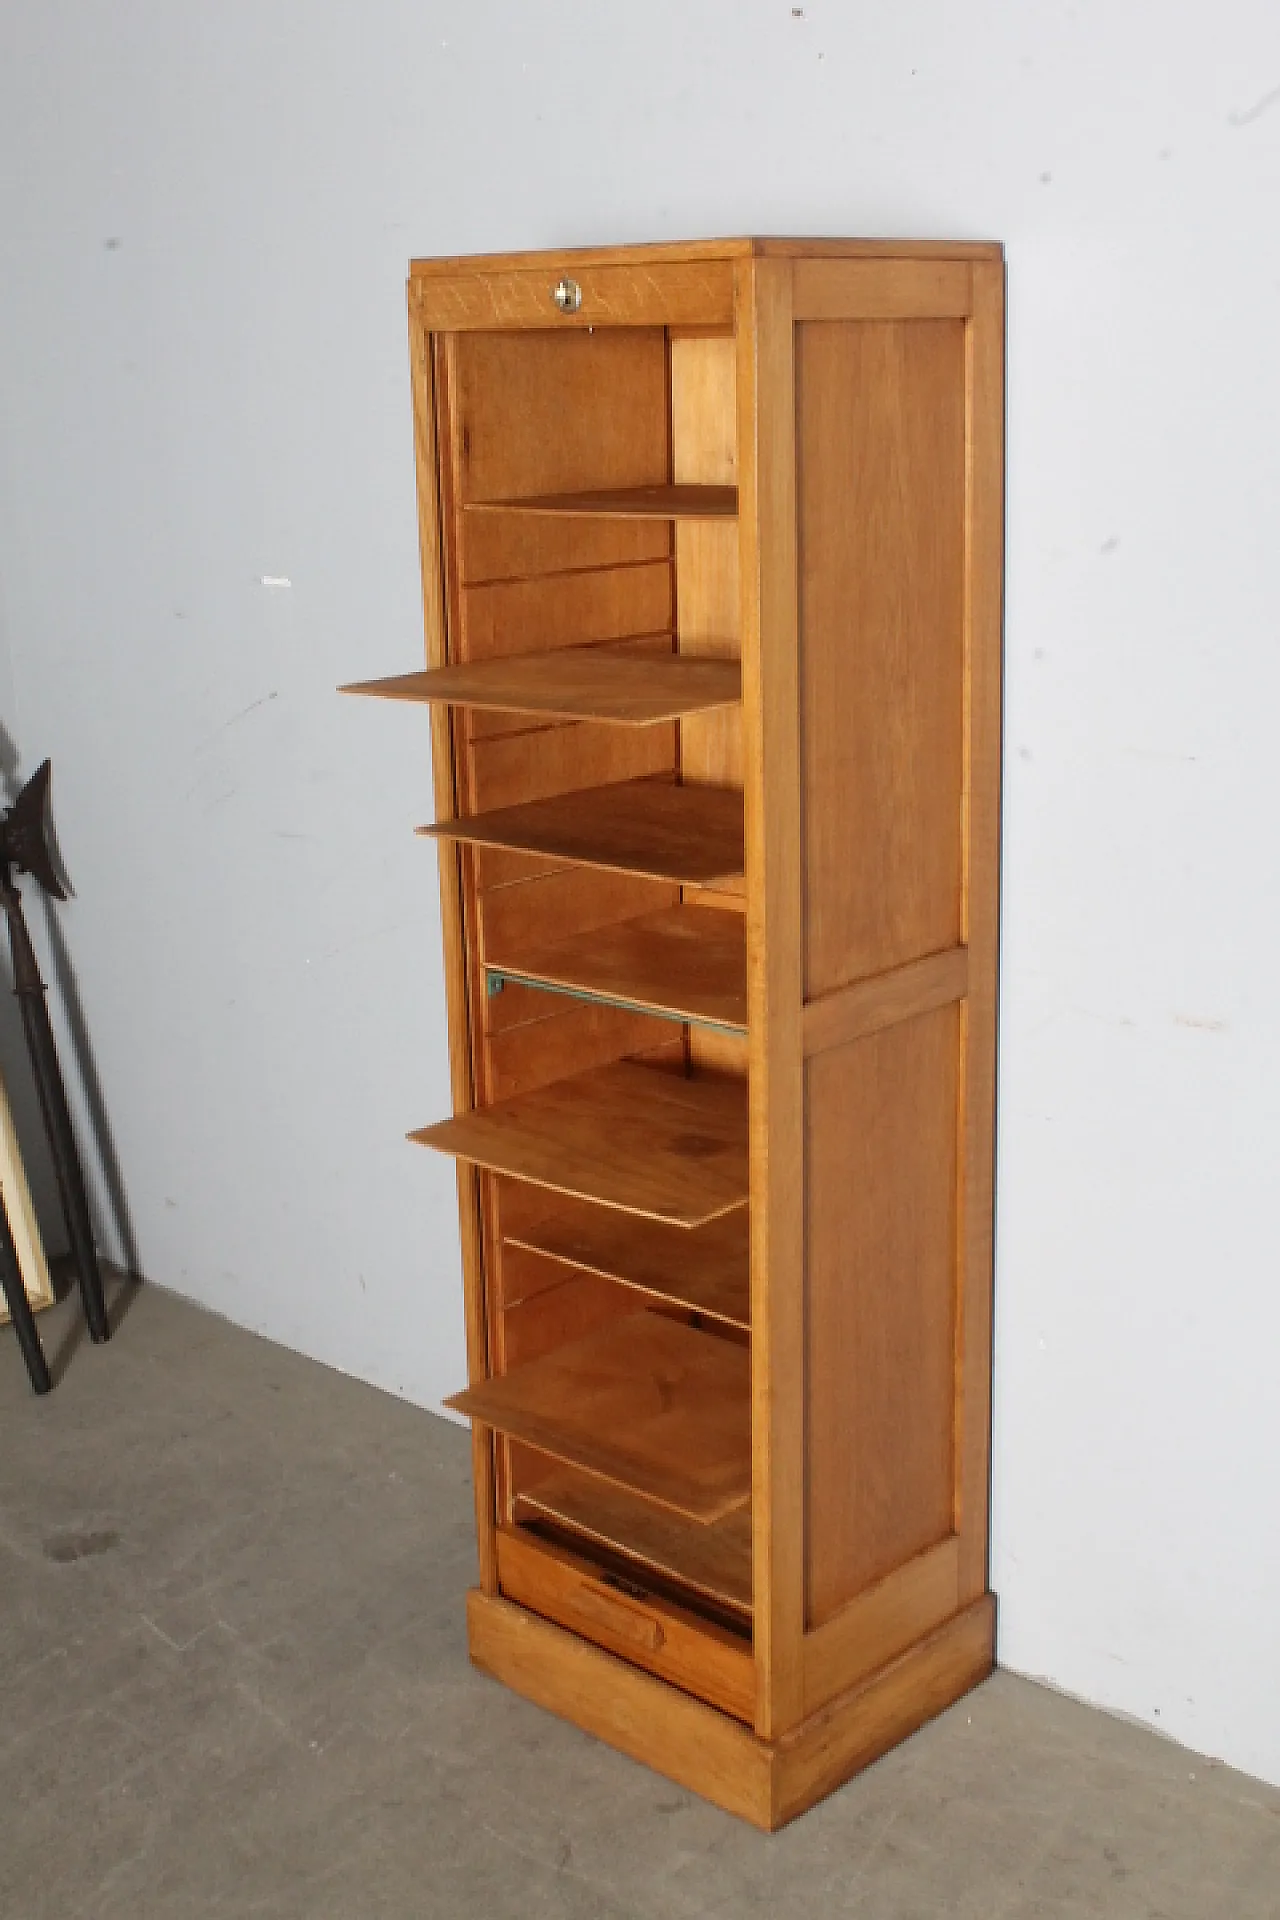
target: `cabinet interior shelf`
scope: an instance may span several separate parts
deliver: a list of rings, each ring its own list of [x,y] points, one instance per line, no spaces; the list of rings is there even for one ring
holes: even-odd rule
[[[622,1007],[723,1030],[745,1033],[747,1025],[747,972],[744,916],[733,910],[682,905],[636,919],[613,923],[522,952],[496,950],[485,964],[490,993],[508,982],[569,994],[583,1000]]]
[[[749,1276],[749,1215],[744,1206],[694,1230],[675,1227],[566,1199],[549,1212],[505,1234],[505,1242],[576,1270],[583,1270],[746,1330],[750,1325]]]
[[[741,670],[738,661],[679,656],[675,654],[641,655],[589,644],[546,653],[486,660],[351,684],[339,691],[400,700],[465,705],[489,711],[538,714],[561,720],[588,720],[623,726],[648,726],[741,703]]]
[[[411,1133],[409,1139],[508,1177],[684,1228],[699,1227],[743,1204],[748,1196],[748,1112],[746,1083],[729,1076],[682,1073],[623,1059],[490,1106],[466,1112]]]
[[[738,497],[736,486],[718,485],[665,484],[623,488],[585,490],[467,503],[470,512],[504,511],[630,519],[721,519],[737,517]]]
[[[598,1478],[573,1471],[555,1470],[518,1497],[516,1520],[549,1523],[554,1530],[587,1540],[625,1560],[656,1571],[713,1600],[749,1622],[752,1610],[752,1546],[750,1505],[739,1507],[713,1522],[698,1524]]]
[[[472,844],[491,846],[688,885],[708,885],[743,878],[745,859],[743,794],[732,789],[681,785],[648,779],[582,790],[418,828],[419,833]]]
[[[699,1522],[710,1523],[749,1502],[751,1481],[749,1349],[655,1313],[641,1312],[614,1321],[519,1368],[454,1395],[445,1405],[524,1443]]]

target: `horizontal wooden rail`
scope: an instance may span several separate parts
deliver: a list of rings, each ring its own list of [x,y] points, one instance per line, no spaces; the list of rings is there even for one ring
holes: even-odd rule
[[[950,1619],[958,1610],[959,1540],[953,1535],[927,1549],[862,1592],[821,1625],[805,1634],[803,1657],[803,1697],[805,1714],[812,1714],[841,1691],[860,1682]]]
[[[570,254],[539,269],[478,271],[472,265],[454,277],[414,274],[409,287],[410,305],[427,328],[438,331],[531,327],[582,328],[615,325],[730,325],[734,317],[733,266],[729,260],[676,263],[578,264]],[[567,275],[579,303],[567,310],[556,299],[556,287]]]
[[[967,317],[973,308],[972,271],[967,262],[950,260],[903,260],[890,263],[850,260],[809,259],[796,262],[794,269],[794,317],[797,322],[820,320],[905,320]]]
[[[968,955],[966,947],[959,946],[921,958],[882,974],[846,985],[805,1004],[802,1020],[803,1053],[807,1058],[965,998],[968,982]]]

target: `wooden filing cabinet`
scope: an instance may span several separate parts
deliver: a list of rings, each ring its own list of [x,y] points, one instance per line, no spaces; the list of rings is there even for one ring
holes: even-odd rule
[[[354,690],[429,703],[455,1113],[412,1136],[457,1157],[471,1382],[452,1403],[472,1418],[480,1582],[467,1603],[473,1661],[533,1700],[764,1828],[780,1826],[976,1683],[993,1664],[993,1602],[987,1583],[1002,564],[1003,262],[995,245],[748,240],[414,263],[408,293],[428,668]]]

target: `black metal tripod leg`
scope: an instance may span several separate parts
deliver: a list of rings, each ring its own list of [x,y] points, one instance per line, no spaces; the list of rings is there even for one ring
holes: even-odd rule
[[[51,1391],[52,1381],[22,1276],[18,1257],[2,1195],[0,1195],[0,1287],[12,1319],[34,1393],[44,1395]]]

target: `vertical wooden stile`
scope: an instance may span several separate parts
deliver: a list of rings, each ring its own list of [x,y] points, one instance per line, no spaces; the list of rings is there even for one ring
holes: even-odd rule
[[[959,1599],[964,1605],[987,1588],[991,1396],[995,1085],[999,920],[1004,444],[1004,266],[996,260],[973,263],[973,311],[966,330],[965,764],[963,937],[969,952],[969,991],[962,1010],[962,1185],[959,1212],[959,1310],[957,1318],[957,1447],[956,1530],[960,1539]]]
[[[409,304],[410,353],[427,667],[442,667],[449,658],[439,495],[435,370],[432,338],[416,313],[411,286]],[[470,1110],[474,1100],[460,855],[457,844],[441,840],[438,851],[452,1099],[455,1113]],[[488,1361],[480,1223],[479,1177],[473,1165],[456,1163],[469,1377],[474,1384],[486,1378]],[[492,1436],[486,1426],[473,1425],[473,1475],[481,1590],[494,1595],[499,1590],[494,1538],[495,1498]],[[457,810],[452,709],[433,705],[430,720],[434,799],[437,820],[454,818]]]
[[[746,799],[750,1126],[754,1614],[758,1735],[774,1739],[799,1722],[803,1711],[803,1135],[801,909],[794,360],[790,261],[755,259],[738,267],[738,366],[741,605]]]

